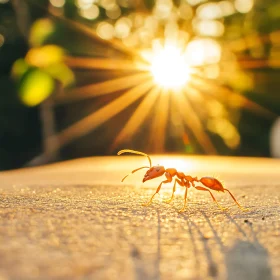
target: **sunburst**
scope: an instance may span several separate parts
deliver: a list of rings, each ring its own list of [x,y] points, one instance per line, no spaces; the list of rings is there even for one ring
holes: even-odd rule
[[[234,54],[244,50],[249,46],[243,43],[246,38],[222,44],[211,38],[190,38],[185,40],[181,39],[180,27],[174,34],[152,39],[149,50],[128,48],[121,40],[103,40],[91,29],[71,20],[56,15],[51,12],[53,16],[63,21],[70,27],[92,38],[94,42],[117,52],[120,58],[102,57],[79,57],[67,56],[65,62],[72,68],[87,71],[103,70],[106,78],[101,81],[76,87],[61,94],[54,96],[54,102],[61,105],[81,100],[85,100],[102,96],[117,93],[117,97],[85,117],[61,131],[55,136],[59,144],[55,149],[58,149],[96,129],[136,102],[140,103],[134,111],[122,125],[121,129],[107,150],[112,152],[122,147],[124,143],[133,138],[135,134],[145,123],[150,116],[150,130],[146,145],[154,152],[164,152],[167,130],[174,111],[180,115],[180,136],[187,135],[196,140],[204,151],[209,154],[216,154],[217,150],[210,137],[208,132],[218,134],[231,149],[239,145],[240,138],[230,113],[242,107],[269,117],[275,117],[273,113],[226,85],[227,79],[232,73],[227,73],[227,68],[238,69],[259,68],[271,63],[267,59],[257,60],[238,58],[240,56]],[[118,73],[115,77],[111,77],[109,70]],[[264,38],[258,38],[262,41],[272,37],[268,35]],[[273,39],[280,38],[275,32]]]

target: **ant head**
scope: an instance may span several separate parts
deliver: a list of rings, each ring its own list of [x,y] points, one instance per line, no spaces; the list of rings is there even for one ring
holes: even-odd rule
[[[162,166],[160,166],[152,167],[152,163],[150,157],[146,154],[138,151],[126,149],[120,151],[116,154],[120,155],[124,153],[129,153],[142,155],[147,157],[149,162],[149,167],[147,166],[143,166],[134,170],[131,172],[132,174],[139,170],[143,169],[144,168],[148,168],[148,170],[145,175],[143,179],[143,183],[144,182],[148,180],[162,176],[165,172],[165,168]],[[129,174],[122,179],[122,182],[127,178]]]
[[[165,172],[165,168],[162,166],[154,166],[156,167],[151,167],[146,173],[144,176],[143,181],[144,182],[148,180],[162,176]]]

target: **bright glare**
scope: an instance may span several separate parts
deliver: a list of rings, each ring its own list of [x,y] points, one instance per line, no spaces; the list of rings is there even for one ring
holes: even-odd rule
[[[154,77],[155,82],[160,85],[166,88],[179,88],[183,86],[187,83],[190,78],[190,68],[184,59],[183,55],[177,47],[169,45],[158,51],[154,56],[151,63],[151,71]]]
[[[191,159],[187,161],[186,160],[176,159],[172,159],[168,157],[167,158],[161,159],[158,162],[158,164],[166,167],[167,168],[174,168],[178,170],[178,171],[191,172],[195,170],[196,166],[195,161],[194,163]]]
[[[254,1],[252,0],[235,0],[235,3],[234,4],[237,11],[241,13],[248,13],[252,8],[254,4]]]

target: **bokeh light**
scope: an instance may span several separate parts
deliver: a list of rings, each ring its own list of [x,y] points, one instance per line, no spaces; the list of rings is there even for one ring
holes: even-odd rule
[[[108,17],[109,18],[115,20],[113,19],[118,19],[121,15],[121,11],[120,7],[116,4],[113,5],[109,7],[111,8],[107,8],[106,10],[106,14]]]
[[[64,6],[65,4],[65,0],[50,0],[50,3],[55,7],[60,8]]]
[[[76,3],[77,7],[83,10],[83,9],[87,9],[91,7],[94,2],[95,4],[95,0],[76,0]]]
[[[247,13],[253,8],[254,2],[253,0],[235,0],[234,4],[237,11],[241,13]]]
[[[98,24],[97,29],[97,33],[102,39],[109,40],[113,38],[114,34],[114,29],[113,25],[107,22],[102,22]]]
[[[219,37],[223,35],[224,31],[224,25],[220,21],[214,20],[199,20],[201,21],[197,21],[194,27],[194,28],[199,35],[204,36]]]
[[[209,20],[216,19],[223,17],[222,9],[218,3],[208,3],[200,6],[198,8],[196,12],[198,18]]]
[[[132,23],[130,19],[126,17],[121,17],[123,18],[118,19],[115,25],[115,36],[118,38],[125,38],[129,36],[132,25]]]
[[[80,12],[81,16],[87,19],[91,20],[96,19],[99,15],[99,10],[98,6],[93,4],[93,5],[90,6],[84,9],[81,9]]]

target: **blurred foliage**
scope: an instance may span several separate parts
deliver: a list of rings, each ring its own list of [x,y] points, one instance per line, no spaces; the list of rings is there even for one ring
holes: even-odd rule
[[[41,47],[31,48],[27,53],[25,59],[18,59],[14,64],[12,70],[12,75],[15,79],[18,85],[18,91],[20,99],[26,106],[37,106],[51,95],[55,87],[55,80],[59,81],[64,87],[74,82],[74,76],[72,72],[63,62],[64,52],[62,48],[54,45],[46,45]],[[36,36],[32,33],[34,41]],[[43,37],[37,36],[41,39]]]
[[[278,115],[280,114],[279,78],[280,58],[280,7],[278,1],[271,0],[253,1],[242,0],[222,1],[190,0],[173,0],[174,12],[168,12],[170,8],[162,9],[156,0],[81,1],[69,0],[0,1],[0,158],[0,169],[6,169],[20,166],[42,151],[39,106],[55,92],[75,84],[86,84],[86,78],[97,80],[102,74],[71,70],[65,62],[65,55],[89,57],[105,56],[109,55],[118,57],[117,52],[101,47],[77,28],[73,22],[80,23],[92,29],[102,38],[110,40],[120,40],[129,48],[151,47],[151,37],[161,36],[167,32],[172,33],[172,25],[175,21],[181,30],[187,30],[188,34],[181,34],[193,38],[197,36],[215,38],[223,46],[231,46],[235,51],[237,63],[232,66],[226,63],[223,67],[225,75],[221,77],[221,82],[226,83],[228,87],[236,91],[240,91],[247,97]],[[269,131],[273,120],[243,109],[237,114],[233,114],[232,118],[238,120],[238,128],[241,138],[241,145],[234,150],[229,150],[220,136],[208,128],[212,141],[219,147],[218,151],[222,154],[261,156],[269,156]],[[94,134],[89,134],[89,139],[95,138],[95,146],[91,145],[91,140],[82,139],[63,151],[64,158],[109,153],[106,148],[117,133],[116,123],[121,125],[126,119],[128,115],[118,115],[115,121],[110,121],[107,127],[98,129]],[[105,103],[110,96],[87,104],[78,104],[57,110],[58,128],[63,128],[74,121],[73,118],[83,116]],[[201,147],[195,143],[192,147],[183,141],[171,136],[166,143],[168,151],[202,153]],[[221,3],[228,15],[220,17],[207,14],[206,3]],[[121,28],[126,21],[135,23],[129,30]],[[209,16],[205,29],[199,14]],[[149,15],[153,12],[160,17],[156,24]],[[193,28],[193,20],[199,22],[200,29]],[[221,30],[210,34],[210,26],[216,26],[213,30]],[[132,107],[124,113],[133,112]],[[250,3],[254,4],[253,10],[249,7]],[[166,8],[171,2],[166,0]],[[147,129],[144,125],[143,134]],[[106,35],[103,30],[109,30]]]

